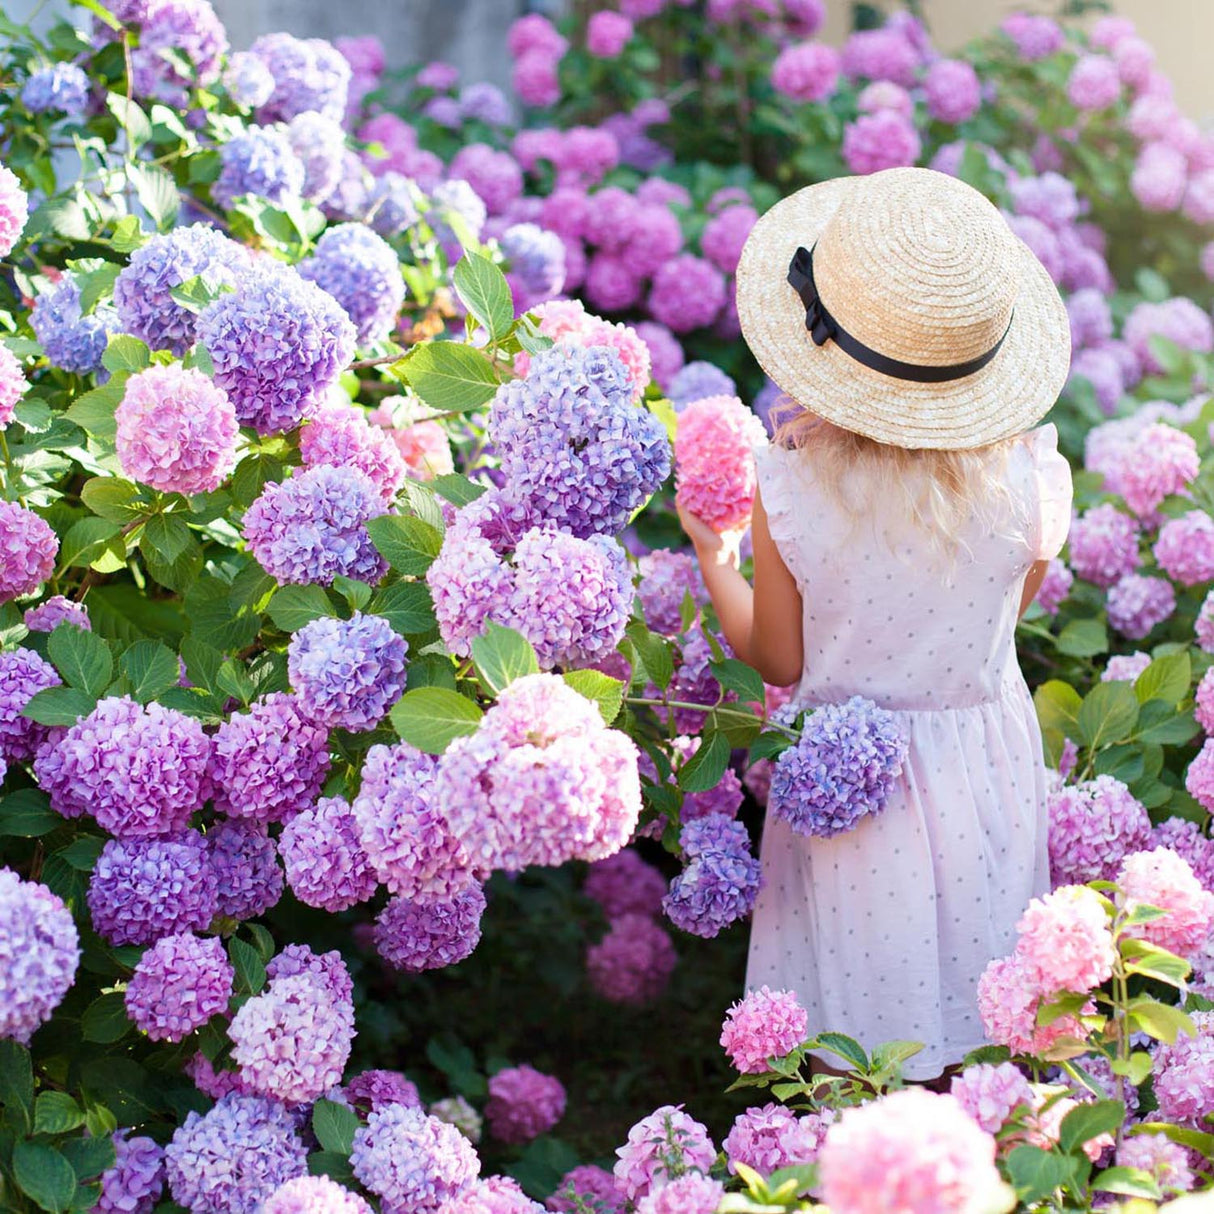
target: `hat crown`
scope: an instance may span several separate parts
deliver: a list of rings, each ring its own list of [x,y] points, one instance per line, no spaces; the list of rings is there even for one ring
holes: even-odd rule
[[[890,169],[859,180],[822,231],[814,252],[814,277],[823,303],[843,329],[872,349],[901,362],[945,367],[978,358],[995,346],[1006,331],[1021,287],[1022,254],[1017,240],[996,208],[971,186],[927,169]]]

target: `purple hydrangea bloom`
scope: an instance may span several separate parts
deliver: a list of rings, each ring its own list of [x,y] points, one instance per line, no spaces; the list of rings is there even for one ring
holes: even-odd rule
[[[79,374],[89,374],[99,369],[110,333],[119,327],[113,308],[99,304],[88,317],[82,314],[80,288],[73,275],[65,273],[59,280],[39,294],[30,313],[30,322],[36,337],[50,362],[63,370]]]
[[[380,1069],[371,1069],[359,1073],[346,1083],[343,1089],[344,1098],[358,1110],[364,1113],[374,1112],[394,1103],[419,1108],[422,1103],[416,1086],[402,1072]]]
[[[140,98],[152,98],[174,105],[184,105],[189,86],[194,83],[204,88],[218,79],[222,60],[229,46],[224,26],[208,0],[149,0],[142,15],[139,43],[130,50],[133,92]],[[185,57],[193,66],[193,72],[185,73],[165,51],[172,51]]]
[[[553,521],[578,537],[620,531],[634,512],[665,479],[670,470],[670,451],[665,431],[656,416],[635,405],[627,368],[614,349],[558,345],[533,358],[527,377],[500,387],[491,406],[490,431],[512,494],[526,502],[539,518]]]
[[[353,812],[358,823],[361,845],[377,876],[393,894],[421,902],[448,901],[475,880],[467,854],[436,803],[433,789],[438,761],[403,742],[392,746],[373,746],[367,755],[359,793],[353,803]]]
[[[1101,682],[1120,681],[1134,683],[1143,672],[1151,663],[1151,654],[1139,651],[1130,654],[1110,656],[1101,675]]]
[[[212,188],[212,196],[217,205],[229,211],[238,198],[247,195],[257,196],[278,207],[302,196],[307,171],[286,134],[272,127],[250,126],[220,147],[221,171]]]
[[[336,950],[317,955],[308,945],[292,944],[287,946],[267,964],[267,975],[272,980],[297,976],[303,974],[309,975],[325,987],[331,1000],[346,1005],[351,1005],[353,997],[353,983],[340,953]]]
[[[1176,605],[1175,592],[1170,582],[1164,579],[1131,573],[1123,577],[1109,589],[1106,602],[1109,625],[1131,641],[1144,639],[1154,628],[1172,615]]]
[[[28,701],[39,691],[61,684],[61,679],[52,665],[33,650],[19,647],[0,654],[0,756],[9,761],[24,761],[32,758],[52,732],[48,728],[21,715]]]
[[[74,981],[80,954],[78,934],[71,915],[60,898],[40,883],[22,880],[8,868],[0,868],[0,1039],[11,1039],[26,1045],[32,1035],[53,1013]]]
[[[736,386],[732,378],[710,362],[699,360],[686,363],[674,377],[668,388],[668,394],[677,411],[696,400],[722,395],[727,396],[736,396]]]
[[[1160,1043],[1155,1052],[1153,1087],[1162,1120],[1196,1128],[1203,1125],[1205,1116],[1214,1105],[1214,1013],[1200,1012],[1191,1016],[1199,1031],[1196,1037],[1181,1033],[1173,1044]]]
[[[464,1097],[456,1095],[433,1102],[429,1105],[428,1112],[441,1121],[454,1126],[473,1144],[480,1141],[483,1124],[483,1118]]]
[[[263,1203],[283,1182],[307,1174],[307,1151],[296,1131],[292,1115],[281,1103],[261,1097],[234,1093],[221,1098],[204,1116],[192,1110],[175,1132],[165,1151],[167,1178],[173,1200],[196,1214],[259,1214]]]
[[[324,616],[310,622],[294,634],[288,649],[288,671],[301,713],[328,727],[359,731],[374,728],[404,691],[407,643],[383,617],[356,612],[349,621]]]
[[[365,473],[375,484],[386,503],[391,503],[408,476],[409,468],[391,432],[380,425],[372,424],[364,410],[350,404],[344,393],[335,388],[329,399],[312,411],[300,434],[300,453],[305,466],[310,467],[322,464],[353,467]]]
[[[416,185],[408,178],[394,171],[388,171],[378,178],[367,199],[367,209],[366,221],[380,236],[389,237],[402,233],[418,223],[420,216],[419,204],[422,196]]]
[[[749,1108],[735,1119],[730,1132],[721,1144],[729,1162],[729,1172],[736,1174],[736,1164],[741,1163],[766,1176],[780,1168],[806,1164],[812,1161],[819,1139],[817,1127],[813,1121],[799,1118],[789,1109],[773,1103],[761,1107]]]
[[[1088,510],[1073,523],[1069,537],[1070,565],[1078,576],[1099,586],[1108,587],[1135,570],[1140,564],[1138,527],[1134,519],[1111,503],[1105,503]]]
[[[228,392],[242,424],[254,426],[262,435],[282,432],[296,426],[310,406],[319,401],[353,357],[356,333],[344,311],[334,298],[290,268],[263,262],[242,279],[236,290],[211,302],[198,319],[198,337],[206,346],[215,367],[215,381]]]
[[[113,288],[114,305],[123,331],[136,336],[154,350],[167,349],[180,358],[195,342],[198,315],[172,299],[171,290],[198,276],[212,292],[234,286],[250,265],[249,251],[208,225],[194,224],[154,237],[133,253],[127,266],[119,273]]]
[[[1161,569],[1182,586],[1191,586],[1210,581],[1214,576],[1214,520],[1204,510],[1190,510],[1181,517],[1169,519],[1161,528],[1153,549],[1156,562]]]
[[[14,502],[0,501],[0,603],[33,591],[52,574],[59,544],[56,534],[40,516]]]
[[[258,116],[261,121],[289,121],[301,112],[316,111],[340,122],[345,115],[352,70],[349,63],[333,45],[322,39],[301,40],[285,32],[262,35],[250,46],[250,52],[264,62],[274,80],[274,89],[269,101],[262,106]]]
[[[125,1002],[127,1013],[137,1026],[153,1040],[178,1042],[203,1025],[214,1015],[226,1013],[233,990],[235,972],[224,950],[223,941],[216,937],[201,937],[185,932],[161,938],[143,954],[127,987]]]
[[[84,603],[76,603],[60,595],[54,595],[44,602],[26,610],[23,618],[26,628],[33,632],[51,632],[62,623],[67,623],[87,631],[91,631],[91,622],[87,608]]]
[[[372,191],[376,186],[376,180],[367,169],[357,153],[348,148],[343,157],[341,177],[331,194],[327,197],[321,207],[327,218],[334,221],[359,220],[366,218],[371,203]]]
[[[559,236],[532,223],[519,223],[511,226],[500,236],[499,243],[510,267],[509,277],[514,290],[516,311],[524,311],[558,294],[565,285],[565,245]]]
[[[772,778],[769,806],[777,819],[787,821],[798,834],[827,837],[852,829],[862,817],[882,811],[906,758],[909,742],[895,715],[856,695],[843,704],[824,704],[807,718],[798,744],[779,755]]]
[[[300,274],[318,285],[336,299],[356,326],[358,344],[365,344],[385,339],[393,329],[405,298],[405,285],[397,255],[384,239],[362,223],[346,223],[327,230],[317,243],[315,253],[298,266]]]
[[[90,878],[87,901],[95,930],[112,945],[150,944],[172,933],[206,930],[216,913],[218,904],[217,878],[208,861],[205,838],[193,830],[176,836],[156,839],[110,840],[102,850]]]
[[[630,1202],[635,1203],[686,1173],[708,1172],[717,1156],[706,1127],[683,1112],[681,1106],[666,1105],[645,1116],[629,1130],[626,1144],[616,1149],[617,1161],[614,1168],[616,1187]]]
[[[464,86],[459,95],[459,105],[462,118],[480,121],[492,126],[505,126],[512,121],[512,113],[510,104],[500,89],[489,82],[476,82]]]
[[[372,1214],[371,1208],[362,1197],[342,1187],[324,1175],[316,1176],[302,1176],[288,1181],[274,1192],[260,1208],[260,1214]]]
[[[1048,842],[1051,876],[1054,886],[1100,879],[1115,880],[1122,860],[1127,854],[1147,848],[1150,844],[1151,822],[1146,810],[1125,784],[1111,776],[1099,774],[1094,779],[1054,790],[1047,800],[1048,822]]]
[[[268,102],[274,90],[274,79],[263,59],[249,51],[241,51],[231,55],[223,75],[223,82],[232,100],[238,105],[248,109],[258,108]]]
[[[316,806],[297,815],[285,826],[279,840],[279,849],[285,865],[287,882],[298,899],[308,905],[335,912],[346,909],[371,897],[377,887],[377,879],[359,840],[358,825],[347,802],[341,797],[320,798]]]
[[[33,71],[21,89],[21,101],[31,113],[61,112],[76,118],[82,114],[88,101],[89,83],[86,73],[75,63],[55,63]]]
[[[679,840],[688,861],[683,870],[673,881],[662,905],[666,915],[681,929],[706,938],[715,937],[725,927],[748,914],[753,906],[760,885],[760,865],[751,852],[749,836],[744,825],[720,815],[711,815],[694,820],[683,827]]]
[[[240,920],[255,918],[278,903],[284,888],[283,872],[278,863],[275,843],[264,826],[238,819],[225,819],[218,822],[206,835],[210,865],[215,874],[218,888],[218,914]],[[212,773],[216,770],[219,762],[213,762]]]
[[[353,1002],[334,999],[323,981],[306,972],[294,975],[275,977],[264,992],[248,1000],[235,1014],[227,1030],[233,1044],[232,1057],[240,1068],[241,1082],[251,1091],[291,1104],[312,1102],[340,1083],[355,1035]]]
[[[384,1214],[436,1214],[440,1207],[476,1179],[481,1164],[472,1146],[457,1129],[417,1109],[397,1104],[371,1114],[366,1125],[355,1133],[350,1162],[355,1176],[366,1188],[379,1197]]]
[[[430,208],[427,214],[427,222],[452,261],[459,257],[461,249],[460,241],[452,225],[452,220],[457,218],[474,240],[479,240],[487,219],[487,210],[484,202],[469,183],[461,179],[449,179],[434,187],[430,194]]]
[[[287,138],[293,150],[304,166],[305,176],[302,191],[303,197],[318,204],[326,200],[337,186],[343,174],[346,145],[345,133],[340,123],[318,112],[305,112],[292,119],[287,128]]]
[[[411,973],[453,965],[464,959],[473,952],[480,940],[480,922],[486,903],[482,887],[473,884],[447,901],[430,900],[419,902],[398,896],[391,898],[377,918],[374,933],[375,946],[381,957],[393,967]]]
[[[729,294],[725,277],[717,267],[707,260],[686,253],[670,259],[654,275],[648,301],[652,318],[678,334],[710,326],[725,308]]]
[[[149,1214],[159,1200],[165,1183],[164,1151],[153,1139],[144,1136],[128,1137],[130,1130],[116,1131],[112,1137],[117,1161],[101,1175],[101,1196],[93,1210],[100,1214]]]
[[[192,814],[202,807],[210,792],[207,770],[212,745],[198,720],[154,702],[144,706],[125,696],[104,698],[50,747],[40,752],[35,764],[35,776],[57,810],[70,818],[89,812],[103,829],[124,840],[163,836],[184,830]]]
[[[338,574],[375,585],[383,576],[388,566],[371,541],[365,522],[386,512],[382,498],[373,481],[355,468],[320,465],[297,473],[285,481],[268,483],[244,515],[245,542],[262,567],[281,584],[331,584]]]
[[[285,820],[314,803],[329,770],[328,731],[302,715],[296,697],[283,693],[272,693],[253,703],[245,714],[236,714],[220,726],[214,737],[211,769],[216,809],[263,824]]]
[[[563,1116],[566,1105],[566,1092],[559,1080],[528,1065],[503,1068],[488,1080],[489,1098],[485,1107],[485,1116],[494,1137],[505,1143],[520,1143],[528,1141],[551,1129]]]
[[[640,577],[638,595],[645,620],[650,630],[669,637],[678,636],[683,630],[682,609],[688,594],[694,603],[703,604],[707,598],[697,563],[688,553],[657,549],[640,558],[639,563]]]

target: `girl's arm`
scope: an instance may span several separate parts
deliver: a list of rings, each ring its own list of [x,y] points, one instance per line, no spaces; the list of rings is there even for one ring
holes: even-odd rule
[[[755,668],[768,683],[782,687],[795,682],[801,677],[803,659],[802,604],[799,588],[780,556],[770,532],[760,497],[756,497],[751,527],[755,585],[753,589],[739,571],[739,548],[743,531],[719,534],[694,515],[680,509],[679,514],[684,530],[692,540],[710,597],[727,639],[738,658]]]
[[[1018,619],[1023,617],[1028,608],[1034,600],[1041,586],[1048,569],[1049,560],[1038,560],[1030,568],[1024,580]]]

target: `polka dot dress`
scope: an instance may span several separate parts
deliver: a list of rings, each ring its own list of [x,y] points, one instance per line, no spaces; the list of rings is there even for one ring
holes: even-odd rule
[[[1017,919],[1030,899],[1048,890],[1044,770],[1036,713],[1015,656],[1014,633],[1024,577],[1032,561],[1056,556],[1065,538],[1071,507],[1071,477],[1052,426],[1044,426],[1014,445],[1003,470],[1014,520],[997,535],[972,534],[950,572],[943,568],[921,532],[876,518],[852,520],[814,483],[811,452],[769,448],[757,453],[762,498],[780,554],[800,586],[803,602],[805,665],[796,698],[807,706],[863,695],[897,713],[910,739],[909,760],[883,813],[832,839],[805,838],[770,818],[760,847],[764,882],[754,911],[746,985],[791,989],[810,1013],[810,1031],[841,1030],[869,1049],[893,1038],[925,1044],[903,1069],[912,1080],[933,1077],[985,1041],[976,1004],[976,982],[990,960],[1011,951]]]

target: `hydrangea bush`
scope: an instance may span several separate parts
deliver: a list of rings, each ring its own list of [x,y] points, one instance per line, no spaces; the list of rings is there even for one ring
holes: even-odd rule
[[[1145,39],[1113,17],[1082,28],[1022,14],[950,59],[907,12],[826,46],[823,0],[623,0],[558,28],[538,13],[519,19],[507,39],[517,102],[439,62],[390,72],[376,40],[270,34],[235,52],[208,0],[105,0],[41,36],[0,18],[0,337],[0,1203],[16,1211],[398,1211],[707,1214],[728,1210],[1146,1209],[1214,1182],[1214,839],[1214,682],[1214,408],[1206,404],[1214,349],[1214,142],[1177,112]],[[862,699],[809,712],[731,655],[673,523],[674,494],[724,530],[745,523],[755,499],[754,457],[781,404],[739,343],[731,275],[756,216],[782,192],[809,181],[913,162],[962,176],[995,200],[1065,293],[1075,349],[1072,381],[1053,416],[1077,473],[1076,526],[1020,632],[1051,768],[1049,853],[1054,890],[1025,909],[1011,953],[992,960],[979,994],[989,1041],[940,1092],[906,1091],[900,1068],[917,1044],[857,1042],[809,1019],[790,991],[739,992],[741,928],[760,887],[753,828],[765,803],[800,830],[829,835],[882,808],[906,753],[895,716]],[[844,1072],[824,1081],[808,1074],[813,1056]]]

